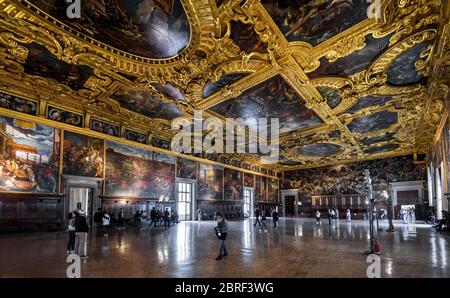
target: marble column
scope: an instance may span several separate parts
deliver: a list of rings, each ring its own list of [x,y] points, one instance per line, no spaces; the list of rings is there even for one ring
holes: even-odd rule
[[[439,168],[436,168],[435,176],[436,182],[436,216],[438,220],[441,219],[442,219],[442,195],[441,180]]]
[[[429,166],[427,166],[427,172],[428,196],[429,206],[433,206],[433,185],[432,172],[431,174],[432,169],[431,165]]]

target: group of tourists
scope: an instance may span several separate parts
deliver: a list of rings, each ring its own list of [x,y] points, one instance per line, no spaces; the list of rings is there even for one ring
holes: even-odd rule
[[[153,226],[153,228],[157,228],[158,224],[161,228],[164,224],[164,228],[170,228],[171,224],[175,225],[179,223],[179,219],[178,214],[176,210],[169,211],[169,208],[165,208],[165,210],[158,209],[158,210],[154,207],[153,207],[150,213],[150,221],[151,219],[150,226],[154,225]]]
[[[255,221],[254,226],[256,227],[257,223],[260,227],[259,231],[261,232],[262,231],[266,232],[268,231],[266,223],[267,223],[267,218],[266,211],[262,210],[261,210],[257,208],[255,211]],[[273,210],[271,215],[273,223],[273,227],[276,228],[278,227],[279,217],[279,213],[275,210]]]
[[[89,226],[87,222],[85,212],[82,210],[76,210],[69,213],[68,227],[68,231],[69,237],[67,247],[67,254],[76,254],[80,256],[80,258],[87,258],[86,246],[87,236],[89,230]]]
[[[416,219],[415,212],[414,208],[401,208],[400,212],[399,213],[399,218],[406,224],[410,222],[415,222]]]
[[[327,212],[329,223],[329,225],[331,225],[333,220],[338,221],[339,219],[339,210],[336,208],[329,208]],[[315,214],[316,220],[316,224],[321,224],[321,212],[318,210],[317,209]],[[345,215],[346,222],[351,222],[352,217],[351,216],[351,210],[349,209],[347,209]]]

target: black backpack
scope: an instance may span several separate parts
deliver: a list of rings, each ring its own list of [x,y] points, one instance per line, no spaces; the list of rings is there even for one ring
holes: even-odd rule
[[[95,223],[99,223],[102,222],[102,214],[100,212],[96,212],[94,215],[94,221]]]

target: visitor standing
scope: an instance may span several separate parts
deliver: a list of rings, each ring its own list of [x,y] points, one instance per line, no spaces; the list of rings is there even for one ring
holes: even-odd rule
[[[101,208],[98,208],[98,211],[94,213],[94,222],[96,226],[96,236],[99,237],[102,231],[102,215]]]
[[[169,227],[170,229],[170,213],[167,207],[164,212],[164,226],[165,228]]]
[[[335,208],[334,211],[335,220],[338,221],[339,219],[339,212],[337,208]]]
[[[104,210],[102,217],[103,233],[104,237],[108,238],[109,236],[109,232],[110,222],[111,220],[109,214],[105,211]]]
[[[332,223],[333,215],[334,211],[330,208],[328,209],[328,213],[329,225],[333,224]]]
[[[87,242],[87,236],[89,229],[89,227],[86,220],[85,214],[83,210],[77,212],[78,215],[76,216],[75,221],[75,254],[79,255],[81,259],[82,258],[87,258],[86,246]]]
[[[319,210],[317,210],[315,215],[316,217],[316,224],[320,224],[321,222],[321,217],[320,219],[321,215],[321,214]]]
[[[154,224],[153,225],[155,229],[156,228],[157,218],[157,213],[155,207],[153,207],[150,213],[151,222],[150,225]]]
[[[227,235],[229,231],[229,226],[228,222],[225,217],[224,218],[220,212],[219,211],[216,215],[216,219],[218,220],[218,225],[215,229],[217,235],[219,240],[219,256],[215,260],[219,260],[228,255],[227,249],[226,249],[225,245],[225,241],[227,237]]]
[[[346,221],[349,222],[351,221],[351,213],[350,209],[347,209],[346,212]]]
[[[124,226],[124,220],[123,209],[121,209],[119,210],[118,219],[118,226],[119,228],[123,228]]]
[[[68,222],[68,237],[67,254],[74,253],[75,239],[76,235],[75,228],[75,221],[76,213],[75,211],[71,211],[73,212],[69,213]]]
[[[273,222],[274,229],[275,228],[277,228],[279,219],[279,215],[277,211],[275,209],[272,214]]]
[[[196,212],[197,220],[200,222],[202,218],[202,212],[200,208],[199,209],[198,208]]]

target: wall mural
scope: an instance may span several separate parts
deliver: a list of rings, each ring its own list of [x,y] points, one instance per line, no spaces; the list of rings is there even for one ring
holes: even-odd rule
[[[150,92],[146,90],[141,90],[133,88],[122,87],[113,94],[111,98],[119,102],[121,106],[137,113],[153,118],[160,118],[168,120],[171,120],[180,116],[181,116],[181,113],[175,104],[171,103],[165,103],[158,99],[155,95]]]
[[[59,122],[79,127],[83,127],[83,116],[72,112],[63,110],[55,107],[49,106],[48,109],[48,119]]]
[[[53,128],[26,121],[0,116],[0,191],[18,191],[25,192],[58,193],[58,181],[60,157],[61,131]]]
[[[126,139],[131,141],[140,143],[145,144],[147,143],[147,135],[130,130],[126,129],[125,131],[125,135]]]
[[[94,119],[92,119],[91,125],[91,129],[95,131],[113,136],[118,137],[119,137],[120,133],[120,131],[119,126],[111,124],[101,121]]]
[[[284,133],[289,131],[312,126],[322,123],[322,120],[312,111],[308,109],[294,90],[281,76],[276,76],[244,92],[238,97],[234,99],[230,99],[212,107],[212,110],[228,118],[236,118],[240,117],[245,118],[279,118],[280,126],[280,133]]]
[[[161,148],[163,149],[170,150],[170,141],[157,138],[153,137],[152,137],[151,141],[151,145],[155,147]]]
[[[253,24],[246,24],[239,21],[231,21],[231,33],[230,38],[238,45],[240,49],[248,54],[253,53],[251,52],[267,53],[267,43],[263,43],[260,39],[254,28]]]
[[[181,2],[177,0],[143,0],[109,1],[87,0],[83,2],[81,19],[68,20],[66,13],[67,4],[63,1],[53,1],[39,0],[32,3],[61,21],[83,33],[102,42],[124,51],[141,56],[146,56],[152,58],[166,58],[174,56],[188,46],[190,35],[189,23]]]
[[[24,65],[24,69],[25,73],[55,80],[60,83],[66,85],[72,89],[77,91],[83,88],[84,85],[88,78],[94,74],[92,68],[83,65],[69,64],[59,59],[43,46],[36,43],[32,43],[24,46],[29,50],[26,62]]]
[[[393,124],[397,123],[397,118],[398,116],[396,112],[385,111],[381,111],[376,113],[366,116],[361,117],[354,120],[348,125],[349,130],[353,133],[366,133],[380,130],[385,129],[389,127]]]
[[[334,108],[340,103],[342,99],[340,95],[339,94],[339,89],[323,86],[318,86],[316,87],[318,91],[326,101],[330,108]]]
[[[227,200],[242,200],[243,198],[243,173],[241,172],[225,168],[224,171],[224,199]]]
[[[193,179],[193,180],[197,179],[197,162],[192,160],[181,158],[177,158],[177,177],[180,178],[189,179]]]
[[[274,203],[278,203],[278,189],[279,191],[278,181],[277,179],[273,179],[269,178],[268,181],[268,202]]]
[[[63,174],[90,177],[103,178],[104,146],[104,140],[95,138],[66,131],[64,132],[63,157]]]
[[[267,177],[257,176],[256,175],[256,179],[255,198],[255,202],[263,202],[267,201],[268,196],[267,193]]]
[[[375,38],[371,35],[367,35],[365,41],[366,46],[360,50],[354,52],[333,62],[329,62],[326,58],[320,58],[320,66],[313,72],[309,76],[312,78],[323,76],[337,76],[346,77],[366,69],[374,58],[384,51],[388,46],[391,35],[378,39]]]
[[[388,78],[387,82],[392,85],[401,86],[418,83],[426,84],[426,78],[419,75],[415,67],[416,61],[420,59],[420,53],[427,48],[428,44],[424,43],[415,46],[401,54],[393,61],[389,67],[387,72]]]
[[[322,157],[334,155],[342,151],[342,147],[336,144],[330,143],[312,143],[314,144],[310,144],[304,145],[298,148],[298,154],[313,157]]]
[[[346,111],[348,113],[354,113],[360,110],[368,107],[377,106],[382,106],[386,104],[388,102],[393,99],[391,96],[378,96],[368,95],[360,98],[358,100],[355,104]]]
[[[250,74],[251,73],[230,73],[232,74],[227,74],[220,77],[217,81],[207,84],[204,89],[203,94],[205,98],[210,96],[218,92],[224,87],[233,83]]]
[[[105,141],[106,151],[105,190],[106,196],[129,196],[134,197],[157,198],[161,196],[169,197],[173,201],[175,198],[174,194],[175,188],[175,158],[168,155],[109,141]]]
[[[211,165],[200,163],[199,164],[198,183],[198,187],[197,200],[223,200],[223,168],[218,166]]]
[[[343,0],[339,1],[331,0],[275,0],[262,0],[261,2],[288,41],[305,41],[315,46],[360,22],[367,18],[367,9],[371,2],[364,0]]]
[[[12,95],[1,92],[0,93],[0,108],[3,108],[15,111],[32,115],[36,115],[37,109],[37,103],[34,101],[29,100],[25,99]]]
[[[309,197],[312,195],[353,194],[361,193],[365,190],[363,170],[369,169],[375,191],[378,184],[380,188],[387,186],[386,183],[406,181],[426,180],[426,173],[424,164],[414,164],[412,156],[399,157],[367,161],[336,166],[325,167],[285,172],[284,175],[283,188],[298,188],[302,197]]]
[[[244,186],[247,187],[255,187],[255,179],[253,174],[244,173]]]

